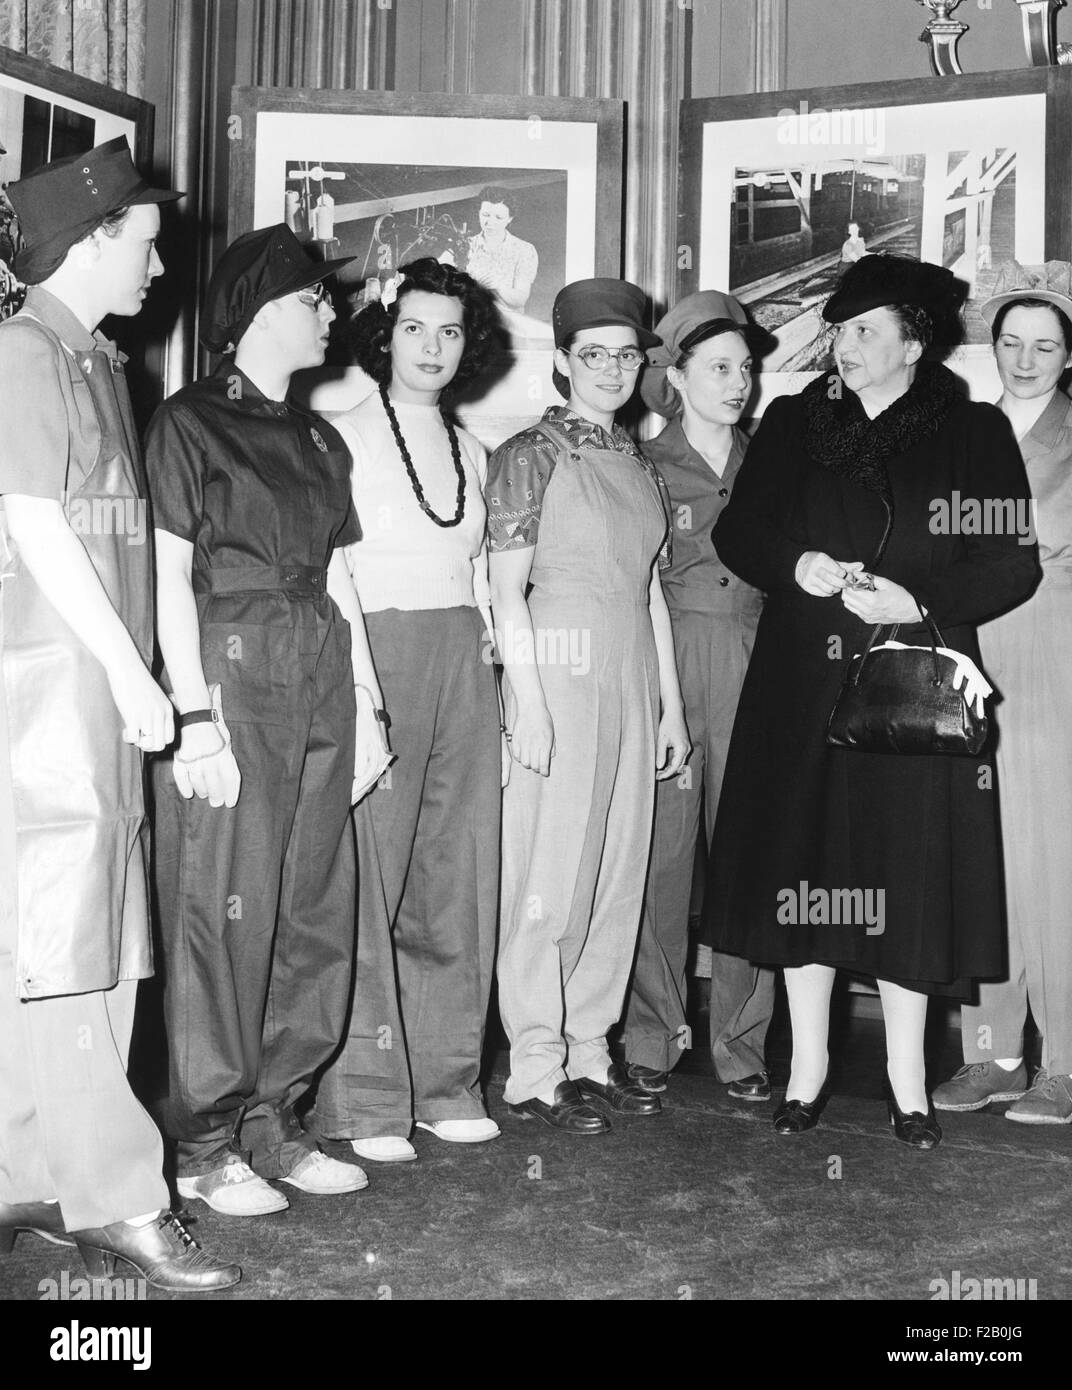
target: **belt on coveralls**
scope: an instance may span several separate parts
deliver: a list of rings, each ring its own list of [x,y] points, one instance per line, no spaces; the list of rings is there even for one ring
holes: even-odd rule
[[[326,592],[327,572],[322,568],[299,565],[284,566],[250,566],[192,571],[192,585],[195,593],[223,594],[264,591],[320,596]]]

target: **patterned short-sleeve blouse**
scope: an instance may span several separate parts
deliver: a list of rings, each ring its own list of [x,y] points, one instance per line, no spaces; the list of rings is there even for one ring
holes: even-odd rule
[[[543,500],[560,453],[560,446],[536,424],[509,438],[489,458],[485,495],[488,517],[488,546],[492,552],[535,547],[538,539]],[[614,424],[609,431],[563,406],[552,406],[541,418],[566,438],[571,448],[583,454],[585,449],[611,450],[632,458],[656,481],[668,523],[667,535],[659,552],[659,570],[670,567],[670,500],[662,477],[621,426]]]

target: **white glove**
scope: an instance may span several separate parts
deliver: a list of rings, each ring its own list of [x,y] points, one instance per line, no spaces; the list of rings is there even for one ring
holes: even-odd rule
[[[984,702],[993,692],[993,688],[975,662],[965,654],[939,645],[934,650],[954,661],[953,689],[958,690],[964,685],[963,697],[968,705],[975,705],[976,714],[981,718],[985,713]],[[890,640],[870,650],[897,649],[930,652],[931,647],[913,646],[894,640]]]
[[[964,654],[939,646],[936,651],[953,659],[956,664],[952,688],[957,689],[964,683],[964,698],[969,707],[974,703],[977,716],[983,717],[984,711],[984,700],[992,694],[993,688],[975,662]]]
[[[231,748],[231,737],[223,718],[221,685],[214,682],[208,689],[214,718],[211,723],[193,724],[182,730],[180,745],[173,758],[173,777],[180,794],[188,800],[195,796],[208,800],[213,807],[233,808],[237,803],[241,786],[241,774]]]

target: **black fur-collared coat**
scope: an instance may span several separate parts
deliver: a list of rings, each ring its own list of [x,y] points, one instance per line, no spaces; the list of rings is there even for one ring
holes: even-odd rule
[[[1038,580],[1037,550],[1029,535],[955,533],[939,519],[967,498],[1019,500],[1007,513],[1021,516],[1028,483],[1008,420],[997,408],[963,400],[953,375],[941,365],[921,365],[908,392],[872,422],[838,377],[820,378],[799,395],[773,401],[751,443],[732,496],[713,533],[719,556],[735,573],[767,594],[734,726],[711,852],[705,932],[717,949],[767,964],[827,963],[937,994],[966,997],[972,979],[1000,976],[1005,965],[997,791],[990,757],[878,755],[826,746],[825,730],[850,658],[862,649],[871,630],[834,598],[811,597],[796,584],[793,573],[803,551],[823,551],[838,561],[856,561],[908,588],[938,624],[947,645],[980,661],[974,625],[1024,601]],[[925,627],[902,627],[898,638],[912,645],[927,641]]]

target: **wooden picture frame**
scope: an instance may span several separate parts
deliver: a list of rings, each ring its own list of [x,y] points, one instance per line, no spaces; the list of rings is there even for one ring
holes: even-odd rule
[[[315,255],[357,257],[337,278],[350,312],[381,292],[401,264],[422,255],[449,256],[463,268],[482,231],[478,216],[488,190],[505,195],[514,254],[537,262],[536,275],[509,286],[494,283],[511,340],[511,358],[499,377],[458,409],[462,421],[489,447],[537,419],[546,405],[559,400],[552,385],[551,303],[563,283],[591,276],[621,275],[624,103],[610,100],[354,92],[337,90],[245,88],[232,90],[229,239],[254,228],[287,221]],[[301,384],[309,403],[328,414],[352,408],[373,386],[357,368],[338,365]]]
[[[1027,265],[1072,257],[1072,70],[1055,67],[685,101],[681,105],[678,297],[698,288],[729,289],[780,342],[763,363],[752,411],[758,415],[773,395],[798,391],[825,367],[820,307],[859,248],[847,226],[854,221],[867,251],[887,249],[949,266],[970,285],[965,312],[966,340],[948,359],[977,399],[995,399],[999,391],[988,331],[978,312],[1003,261]]]
[[[154,105],[7,48],[0,47],[0,145],[7,149],[0,157],[0,320],[19,308],[25,291],[10,265],[15,231],[11,206],[1,187],[20,178],[53,159],[87,150],[121,134],[127,138],[135,165],[144,172],[151,167],[154,118]]]

